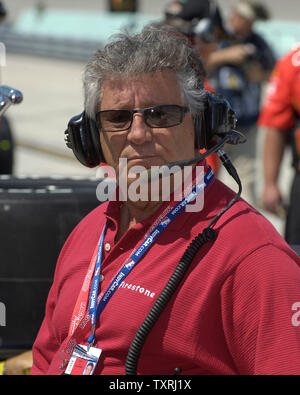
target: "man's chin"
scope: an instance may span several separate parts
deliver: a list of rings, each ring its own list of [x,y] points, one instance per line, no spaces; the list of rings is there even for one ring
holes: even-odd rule
[[[151,157],[145,157],[129,159],[127,162],[127,165],[129,172],[133,167],[137,166],[141,166],[148,170],[155,166],[160,166],[164,164],[161,158],[157,156],[153,156]]]

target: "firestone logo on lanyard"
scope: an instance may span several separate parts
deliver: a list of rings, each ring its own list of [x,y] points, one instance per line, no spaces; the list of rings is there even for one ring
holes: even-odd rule
[[[96,302],[99,289],[103,247],[104,241],[104,236],[106,228],[106,222],[101,234],[98,247],[93,256],[84,284],[91,280],[91,272],[95,266],[93,282],[90,295],[89,306],[89,316],[92,328],[91,333],[88,339],[88,350],[95,341],[95,325],[100,315],[111,298],[118,288],[120,284],[127,276],[149,248],[150,248],[156,239],[166,228],[185,208],[189,204],[196,199],[196,198],[214,178],[214,174],[211,168],[204,177],[204,182],[201,184],[196,184],[190,193],[185,197],[166,214],[159,222],[157,226],[146,236],[144,240],[133,252],[116,275],[98,302],[98,305]],[[72,323],[69,332],[68,344],[65,353],[71,355],[77,342],[71,339],[78,328],[83,331],[87,323],[87,315],[79,324],[78,315],[75,311],[81,307],[82,312],[84,304],[80,304],[78,300],[74,309]]]

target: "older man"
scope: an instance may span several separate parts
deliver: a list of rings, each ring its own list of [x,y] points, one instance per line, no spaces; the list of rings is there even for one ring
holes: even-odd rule
[[[202,160],[194,167],[190,185],[194,194],[204,194],[203,210],[184,210],[191,203],[190,192],[180,200],[175,199],[175,184],[171,182],[170,197],[165,201],[159,192],[154,199],[110,199],[88,215],[73,231],[60,254],[53,285],[48,298],[45,318],[34,345],[32,374],[77,374],[88,358],[98,362],[93,374],[278,374],[300,373],[300,333],[298,328],[297,311],[300,298],[300,279],[299,260],[269,223],[242,199],[229,206],[235,194],[213,176]],[[203,71],[200,59],[185,41],[170,29],[149,26],[135,36],[121,35],[96,54],[87,66],[84,79],[85,95],[85,113],[97,127],[93,132],[95,166],[101,160],[112,166],[118,179],[123,173],[119,159],[127,161],[128,190],[140,177],[129,178],[137,164],[147,172],[163,164],[193,159],[198,153],[200,135],[205,132],[196,121],[204,111]],[[204,168],[204,177],[197,181],[197,167]],[[136,336],[142,324],[142,336]]]

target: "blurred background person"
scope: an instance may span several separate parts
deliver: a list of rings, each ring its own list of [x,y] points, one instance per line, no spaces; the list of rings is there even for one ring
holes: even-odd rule
[[[174,0],[169,3],[165,9],[164,22],[165,23],[174,27],[189,39],[191,45],[195,47],[198,53],[201,57],[205,68],[207,71],[207,63],[211,54],[216,51],[218,43],[222,40],[229,37],[224,29],[222,21],[221,13],[216,1],[212,0]],[[215,174],[218,174],[220,167],[220,163],[216,153],[214,153],[207,158],[207,162],[212,168]],[[207,78],[204,85],[208,91],[214,91]]]
[[[260,4],[245,0],[239,0],[234,3],[231,13],[227,21],[226,27],[232,35],[230,40],[222,40],[219,44],[217,50],[211,53],[207,61],[207,69],[210,83],[215,91],[228,99],[237,116],[237,128],[247,136],[247,142],[240,146],[238,150],[230,150],[230,147],[226,147],[234,164],[238,171],[242,181],[244,190],[242,196],[254,206],[257,202],[257,193],[256,188],[258,160],[257,139],[257,120],[260,112],[262,88],[267,81],[275,64],[275,56],[271,48],[265,40],[257,33],[253,29],[256,20],[267,20],[269,16],[266,8]],[[224,172],[225,182],[231,185],[231,181]]]
[[[300,45],[292,50],[278,61],[271,76],[266,96],[259,119],[259,125],[265,127],[266,131],[263,154],[264,178],[263,191],[261,196],[263,208],[272,213],[279,213],[282,208],[283,202],[282,195],[278,183],[278,179],[285,148],[287,144],[291,144],[293,156],[293,165],[295,172],[290,195],[290,199],[286,223],[285,238],[288,243],[294,245],[300,245],[300,208],[299,204],[300,194]]]
[[[204,63],[207,72],[209,70],[209,66],[211,57],[218,49],[219,44],[225,40],[231,40],[232,36],[230,32],[226,30],[224,26],[220,8],[215,0],[172,0],[167,6],[165,10],[165,23],[177,27],[179,31],[189,38],[191,44],[196,48]],[[207,78],[206,83],[206,88],[211,91],[212,89]]]
[[[257,151],[257,120],[259,115],[262,87],[268,79],[275,64],[275,57],[271,48],[263,38],[254,31],[254,23],[258,20],[267,20],[269,16],[266,8],[260,4],[245,0],[239,0],[234,3],[227,21],[225,21],[217,1],[213,0],[175,0],[170,2],[165,12],[166,23],[173,25],[190,39],[191,44],[195,46],[203,60],[207,72],[206,89],[213,91],[228,99],[237,116],[238,121],[237,128],[247,135],[247,143],[240,146],[238,150],[231,150],[229,146],[224,147],[231,156],[243,182],[243,197],[254,206],[257,200],[256,185]],[[216,154],[209,157],[208,162],[223,181],[233,188],[235,187],[230,178],[220,165]]]
[[[211,53],[207,62],[207,68],[211,82],[215,90],[219,93],[224,95],[231,103],[234,109],[237,113],[238,121],[238,126],[243,127],[246,131],[255,124],[258,118],[260,107],[261,84],[267,81],[275,64],[275,56],[272,50],[266,41],[257,33],[253,31],[254,22],[258,20],[266,20],[269,18],[267,10],[259,4],[254,3],[248,0],[239,0],[234,3],[231,14],[228,19],[226,27],[232,35],[231,40],[222,40],[219,44],[217,50]]]

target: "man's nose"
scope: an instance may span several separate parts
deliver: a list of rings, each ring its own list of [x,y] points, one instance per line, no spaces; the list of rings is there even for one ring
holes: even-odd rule
[[[143,116],[143,114],[139,113],[135,113],[134,115],[133,113],[133,118],[131,126],[128,132],[128,134],[127,139],[133,143],[136,144],[142,144],[148,141],[151,141],[152,137],[152,131],[150,127],[145,123]]]

